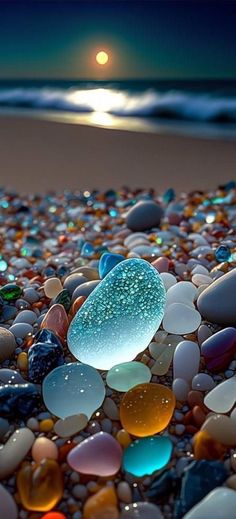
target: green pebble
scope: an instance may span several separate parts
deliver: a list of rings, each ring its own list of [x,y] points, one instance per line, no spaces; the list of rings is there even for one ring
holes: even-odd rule
[[[9,284],[11,283],[7,284],[0,289],[0,295],[4,300],[9,301],[13,301],[19,298],[23,292],[21,287],[15,284]]]

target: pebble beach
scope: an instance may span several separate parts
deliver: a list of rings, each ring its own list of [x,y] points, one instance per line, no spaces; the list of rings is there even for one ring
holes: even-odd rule
[[[96,191],[65,191],[58,193],[24,195],[1,189],[0,206],[1,247],[0,256],[0,518],[8,519],[234,519],[236,504],[236,312],[236,182],[230,181],[210,191],[177,192],[171,188],[162,192],[149,189],[132,190],[126,187],[118,190]]]

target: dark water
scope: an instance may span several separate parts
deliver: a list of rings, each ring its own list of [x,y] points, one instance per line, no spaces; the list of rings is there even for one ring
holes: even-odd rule
[[[121,81],[66,81],[33,80],[29,81],[0,81],[0,107],[1,113],[23,111],[34,116],[45,115],[49,118],[68,121],[72,113],[71,122],[76,122],[76,113],[78,117],[78,124],[82,121],[89,124],[108,127],[162,132],[170,130],[177,133],[181,132],[212,137],[236,138],[236,80],[193,80],[153,81],[149,80]]]

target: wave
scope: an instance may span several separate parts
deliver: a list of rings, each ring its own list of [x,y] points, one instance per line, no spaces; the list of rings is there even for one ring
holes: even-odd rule
[[[221,123],[226,122],[236,123],[236,96],[227,97],[216,95],[189,92],[178,90],[172,90],[161,92],[154,89],[148,89],[142,92],[136,93],[129,91],[106,88],[93,88],[89,89],[41,87],[37,88],[21,87],[17,88],[0,89],[0,108],[28,108],[38,110],[51,110],[75,112],[79,113],[104,112],[119,116],[129,116],[166,119],[178,119],[203,122],[216,122]]]

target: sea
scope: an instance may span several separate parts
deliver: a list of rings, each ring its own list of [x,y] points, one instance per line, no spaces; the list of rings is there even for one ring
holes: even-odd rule
[[[83,124],[113,129],[158,133],[168,133],[215,139],[236,139],[236,80],[122,80],[117,81],[99,80],[48,80],[8,80],[0,81],[0,115],[33,117],[66,123]]]

